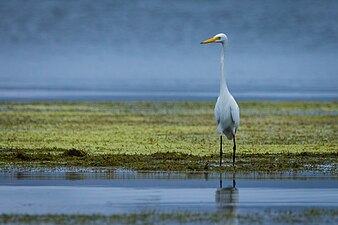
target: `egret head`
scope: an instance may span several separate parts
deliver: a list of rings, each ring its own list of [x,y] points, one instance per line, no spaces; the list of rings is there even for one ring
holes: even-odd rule
[[[211,38],[202,42],[201,43],[201,44],[216,43],[220,43],[224,45],[228,44],[227,43],[227,39],[228,40],[226,35],[224,33],[220,33]]]

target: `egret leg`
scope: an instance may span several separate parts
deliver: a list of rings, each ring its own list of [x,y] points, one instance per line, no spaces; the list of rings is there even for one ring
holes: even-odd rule
[[[222,134],[220,137],[220,166],[222,166]]]
[[[222,174],[220,172],[220,179],[219,177],[220,181],[220,189],[222,189]]]
[[[233,188],[236,188],[236,175],[237,174],[233,173]]]
[[[234,143],[233,148],[233,166],[235,166],[235,161],[236,147],[235,135],[233,135],[233,145]]]

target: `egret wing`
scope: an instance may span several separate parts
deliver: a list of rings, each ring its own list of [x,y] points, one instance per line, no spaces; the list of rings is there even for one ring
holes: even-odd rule
[[[218,125],[220,122],[220,110],[218,104],[219,106],[219,97],[218,97],[215,105],[214,112],[215,118]]]
[[[232,121],[233,121],[236,128],[236,131],[239,124],[240,118],[239,108],[236,102],[233,102],[235,103],[231,105],[230,109]]]

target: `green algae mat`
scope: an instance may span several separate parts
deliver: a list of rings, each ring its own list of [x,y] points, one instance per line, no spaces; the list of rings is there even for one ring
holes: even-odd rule
[[[338,222],[337,209],[320,209],[310,208],[303,210],[289,210],[285,209],[277,210],[266,210],[263,212],[239,213],[235,215],[232,213],[212,212],[198,213],[188,212],[166,213],[158,212],[154,211],[130,214],[123,214],[103,215],[99,214],[89,215],[63,215],[65,214],[56,215],[52,214],[48,215],[30,215],[0,214],[0,224],[9,224],[13,225],[18,224],[22,225],[35,224],[47,224],[54,225],[63,224],[90,225],[99,224],[103,225],[107,224],[150,225],[169,224],[176,225],[188,224],[192,225],[207,224],[234,224],[251,225],[255,224],[259,225],[264,224],[278,225],[297,224],[317,225],[318,224],[334,224]]]
[[[216,133],[216,126],[213,116],[214,102],[191,102],[34,102],[24,103],[4,102],[0,103],[0,167],[19,166],[31,167],[40,166],[54,167],[65,166],[92,167],[108,167],[141,170],[206,171],[235,170],[250,171],[316,170],[337,173],[338,139],[338,102],[239,102],[241,113],[241,120],[237,136],[237,159],[235,168],[231,167],[232,142],[224,141],[224,166],[220,168],[217,164],[219,155],[219,139]]]

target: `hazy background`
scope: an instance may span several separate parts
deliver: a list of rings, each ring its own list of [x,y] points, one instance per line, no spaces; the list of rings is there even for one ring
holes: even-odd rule
[[[118,1],[101,1],[83,0],[79,1],[25,0],[2,0],[0,4],[0,100],[44,100],[48,99],[75,100],[196,100],[216,99],[219,91],[219,63],[220,45],[199,45],[200,42],[220,32],[225,32],[229,39],[229,46],[226,57],[226,72],[229,88],[236,98],[244,100],[269,99],[314,100],[338,100],[338,1],[334,0],[277,0],[207,1],[199,0],[184,1],[180,0]]]

